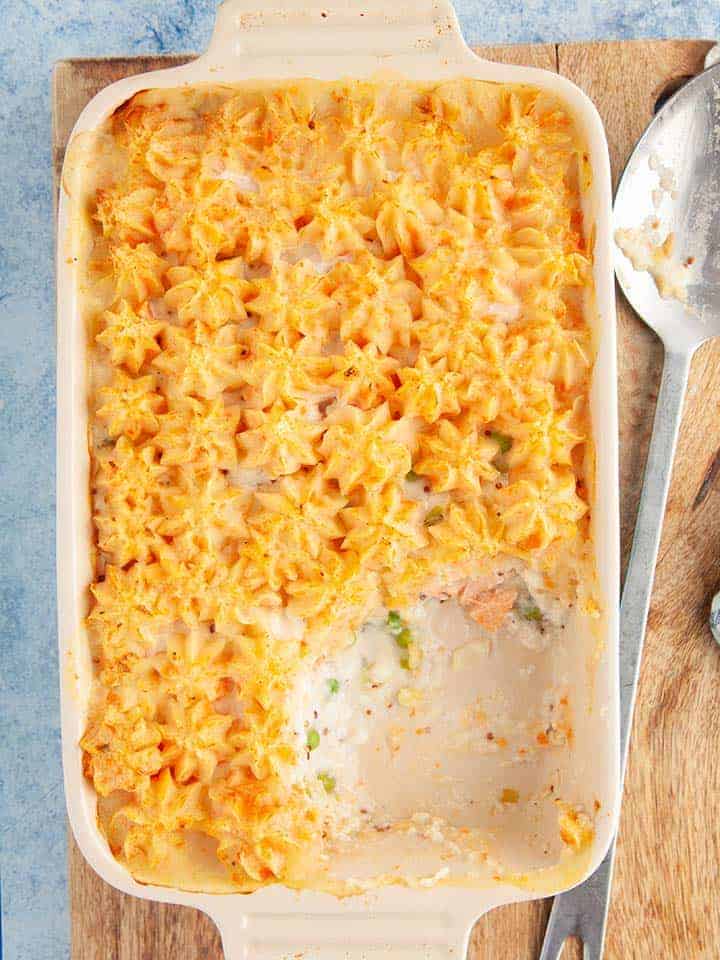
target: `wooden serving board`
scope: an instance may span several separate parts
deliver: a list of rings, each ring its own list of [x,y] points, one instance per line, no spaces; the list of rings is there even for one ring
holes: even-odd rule
[[[720,654],[707,629],[709,598],[720,585],[720,398],[720,343],[706,345],[696,354],[661,546],[632,740],[606,952],[606,960],[710,960],[720,953],[719,863],[720,853],[717,807],[720,796]],[[606,127],[615,179],[650,117],[657,98],[672,79],[699,72],[710,43],[700,40],[483,47],[477,52],[492,59],[556,70],[582,87],[596,103]],[[219,937],[211,921],[196,911],[138,900],[113,891],[87,866],[71,838],[69,851],[73,960],[223,960]],[[629,548],[662,363],[662,348],[656,339],[618,299],[623,551],[626,558]],[[101,88],[118,78],[188,60],[188,57],[64,61],[57,65],[54,78],[54,163],[57,178],[68,134],[83,105]],[[540,902],[499,908],[479,921],[472,937],[470,960],[537,960],[550,902]],[[566,959],[581,956],[574,944],[563,953]]]

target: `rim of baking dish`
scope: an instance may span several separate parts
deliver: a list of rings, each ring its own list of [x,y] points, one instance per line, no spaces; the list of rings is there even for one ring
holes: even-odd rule
[[[528,83],[559,95],[569,107],[587,143],[593,180],[585,199],[594,234],[597,353],[592,393],[598,480],[593,515],[601,598],[605,609],[602,631],[608,697],[604,704],[609,762],[608,803],[600,819],[592,856],[580,881],[599,865],[615,830],[619,806],[619,688],[618,661],[619,546],[617,383],[614,290],[611,253],[611,182],[607,144],[601,120],[591,100],[569,80],[548,70],[490,62],[475,55],[463,40],[450,0],[425,0],[398,3],[390,14],[381,0],[343,0],[307,7],[299,0],[284,0],[282,8],[257,10],[257,0],[227,0],[219,9],[208,52],[187,64],[122,79],[101,90],[84,108],[69,139],[96,128],[120,105],[142,89],[249,80],[310,77],[330,80],[399,74],[409,79],[429,81],[457,77],[512,83]],[[88,579],[82,573],[90,548],[85,364],[72,245],[72,201],[62,186],[58,211],[57,284],[58,319],[57,524],[58,620],[61,667],[63,764],[68,813],[77,844],[96,873],[119,890],[147,899],[190,905],[211,914],[227,931],[229,918],[242,917],[246,937],[248,916],[277,915],[295,918],[295,938],[304,936],[297,924],[322,915],[329,930],[333,914],[344,916],[341,942],[368,942],[367,916],[380,918],[374,940],[387,942],[403,917],[423,911],[430,939],[465,941],[471,923],[492,906],[559,893],[561,888],[438,886],[425,890],[393,886],[343,900],[311,891],[296,893],[278,885],[250,894],[202,894],[138,883],[112,856],[95,823],[95,794],[82,776],[79,744],[82,722],[74,658],[84,637],[83,621]],[[363,915],[363,931],[348,929],[348,922]]]

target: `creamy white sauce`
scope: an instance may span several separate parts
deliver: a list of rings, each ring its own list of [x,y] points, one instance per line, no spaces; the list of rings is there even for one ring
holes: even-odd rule
[[[371,620],[360,629],[351,643],[336,657],[322,659],[300,675],[291,699],[289,709],[302,778],[327,773],[334,777],[338,798],[368,810],[374,802],[361,778],[357,748],[367,743],[375,726],[390,711],[399,691],[408,681],[408,672],[400,664],[401,650],[389,632],[384,618]],[[308,749],[308,735],[311,730],[318,731],[319,743],[315,749]]]
[[[635,270],[648,272],[654,281],[660,296],[664,299],[673,299],[683,302],[687,297],[688,267],[684,264],[673,262],[674,235],[670,232],[661,240],[657,233],[657,228],[653,222],[646,222],[640,227],[618,229],[615,233],[615,241]]]
[[[298,762],[292,774],[295,781],[332,783],[326,799],[336,819],[356,826],[360,823],[382,829],[418,814],[447,817],[453,824],[475,822],[478,791],[477,769],[485,757],[507,755],[510,763],[520,745],[532,750],[534,733],[546,726],[548,705],[557,702],[556,689],[544,686],[544,697],[536,689],[536,671],[547,659],[549,646],[560,643],[568,611],[536,581],[532,594],[517,571],[518,565],[508,561],[486,576],[488,586],[517,590],[517,603],[500,628],[491,633],[469,617],[458,601],[443,594],[425,598],[401,615],[412,635],[411,650],[399,646],[387,623],[388,611],[380,611],[358,631],[355,640],[338,654],[309,664],[298,676],[286,704]],[[507,692],[491,677],[508,662],[516,675],[517,692]],[[526,619],[522,612],[532,606],[541,611],[541,619]],[[533,689],[534,704],[528,701],[526,689]],[[402,665],[409,653],[410,670]]]
[[[227,472],[226,477],[228,483],[239,488],[254,489],[270,482],[270,478],[261,470],[236,467]]]
[[[668,194],[673,199],[676,197],[677,185],[675,173],[671,168],[664,165],[659,157],[655,154],[651,154],[648,163],[650,169],[658,174],[658,188],[661,194]]]
[[[662,225],[661,218],[666,215],[660,213],[656,216],[648,216],[640,226],[618,229],[615,233],[615,241],[635,270],[649,272],[661,297],[685,302],[687,298],[687,286],[689,279],[689,264],[677,262],[674,249],[675,235]],[[677,196],[677,183],[674,171],[663,163],[658,155],[652,153],[648,160],[649,169],[657,175],[657,184],[651,191],[651,201],[654,209],[659,212],[667,200],[670,206]]]
[[[316,245],[308,243],[301,243],[295,247],[284,250],[280,258],[288,263],[293,264],[303,261],[311,263],[316,274],[320,276],[328,273],[339,263],[352,261],[353,257],[349,254],[339,255],[328,259],[324,258]]]
[[[231,170],[226,169],[217,175],[216,179],[229,181],[236,185],[240,192],[249,193],[260,193],[260,188],[258,182],[252,177],[246,174]]]
[[[254,611],[254,616],[258,623],[276,640],[297,641],[301,640],[305,633],[305,623],[303,619],[297,616],[290,614],[284,610],[258,607]]]

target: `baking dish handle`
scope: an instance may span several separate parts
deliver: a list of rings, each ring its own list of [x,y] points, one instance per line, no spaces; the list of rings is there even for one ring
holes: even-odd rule
[[[305,960],[465,960],[466,950],[445,945],[405,945],[400,948],[396,945],[382,947],[374,945],[346,945],[340,944],[303,947],[298,949],[285,947],[278,945],[257,945],[241,943],[235,949],[223,939],[224,960],[293,960],[301,958]]]
[[[292,960],[298,956],[306,960],[465,960],[470,925],[455,927],[439,920],[435,925],[427,915],[400,914],[380,915],[370,913],[313,915],[256,915],[252,917],[228,914],[214,918],[220,929],[225,960]]]
[[[209,47],[202,59],[219,69],[238,58],[285,60],[322,55],[346,61],[351,70],[349,58],[356,56],[375,58],[379,60],[429,53],[446,58],[461,59],[472,56],[462,37],[454,8],[449,0],[401,0],[389,5],[386,0],[325,0],[285,0],[276,7],[263,8],[262,0],[224,0],[218,11],[214,30]]]

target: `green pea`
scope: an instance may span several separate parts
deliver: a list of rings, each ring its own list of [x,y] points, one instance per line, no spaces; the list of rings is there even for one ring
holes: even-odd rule
[[[306,741],[308,749],[311,751],[315,750],[319,746],[320,740],[320,736],[318,732],[315,728],[310,728],[307,733],[307,737]]]
[[[404,627],[404,622],[400,615],[397,611],[389,611],[387,619],[387,625],[391,633],[395,634],[399,634]]]
[[[513,444],[513,441],[511,437],[503,433],[496,431],[490,433],[490,438],[497,443],[500,449],[500,453],[503,454],[507,453],[511,448]]]
[[[538,621],[542,620],[542,614],[539,608],[535,605],[524,608],[521,613],[524,619],[531,621]]]
[[[335,678],[331,678],[327,680],[328,691],[330,695],[334,695],[338,693],[340,686],[340,682]]]
[[[444,508],[436,504],[426,515],[424,521],[424,526],[429,527],[438,524],[444,519]]]
[[[336,786],[336,778],[327,772],[322,772],[318,774],[317,778],[322,784],[327,793],[333,793]]]

